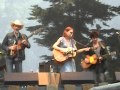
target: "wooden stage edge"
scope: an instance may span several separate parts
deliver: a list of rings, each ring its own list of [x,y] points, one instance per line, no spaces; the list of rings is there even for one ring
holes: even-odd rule
[[[31,73],[27,72],[23,72],[25,73],[5,73],[4,78],[4,83],[7,85],[22,85],[20,84],[28,85],[26,84],[31,85],[42,85],[57,84],[55,85],[64,84],[71,84],[75,83],[73,84],[77,83],[79,84],[83,83],[81,84],[86,83],[94,83],[94,76],[92,72],[73,72],[75,73],[71,72],[58,73],[50,72],[41,72],[37,73],[31,72],[33,73],[29,72]],[[89,78],[88,76],[89,74]]]
[[[52,85],[50,84],[54,85],[67,84],[94,84],[95,81],[94,76],[92,72],[84,71],[80,72],[73,72],[75,73],[71,72],[58,73],[50,72],[42,72],[36,73],[32,72],[16,73],[5,73],[4,77],[4,81],[3,79],[5,85],[42,85],[40,86],[48,85]],[[119,82],[120,80],[120,72],[116,72],[115,75],[116,73],[116,78],[117,80],[115,81]]]

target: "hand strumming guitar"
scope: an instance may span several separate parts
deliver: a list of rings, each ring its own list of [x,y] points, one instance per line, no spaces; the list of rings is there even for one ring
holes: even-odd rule
[[[23,45],[26,45],[26,47],[28,43],[24,38],[23,40],[19,40],[17,44],[13,44],[13,45],[8,47],[10,51],[10,55],[15,56],[17,51],[23,49],[24,48]]]
[[[11,56],[15,56],[17,49],[17,45],[11,45],[13,46],[9,46],[8,49],[10,50],[10,54]]]
[[[75,49],[71,47],[66,47],[68,48],[62,48],[58,49],[60,50],[60,52],[67,54],[77,51]]]
[[[13,45],[8,47],[9,49],[10,50],[15,51],[17,49],[17,45]]]

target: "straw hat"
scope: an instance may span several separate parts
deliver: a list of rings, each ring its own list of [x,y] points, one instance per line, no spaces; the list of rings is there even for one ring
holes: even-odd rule
[[[23,26],[23,23],[21,21],[17,20],[14,21],[10,24],[14,25]]]

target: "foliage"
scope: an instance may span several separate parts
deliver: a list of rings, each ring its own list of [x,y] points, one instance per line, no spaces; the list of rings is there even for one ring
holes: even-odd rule
[[[101,26],[99,24],[96,24],[96,22],[96,20],[101,21],[103,25],[108,26],[110,26],[105,22],[110,20],[114,17],[120,14],[120,6],[117,7],[104,4],[100,2],[98,1],[100,0],[45,0],[43,1],[50,2],[50,4],[49,8],[46,8],[44,9],[37,5],[33,5],[31,9],[31,14],[30,12],[31,17],[27,18],[30,20],[36,20],[39,24],[37,27],[35,26],[34,25],[32,30],[31,27],[28,27],[28,31],[31,31],[36,29],[34,28],[43,27],[44,29],[44,34],[40,35],[40,38],[35,38],[36,42],[43,46],[48,47],[51,51],[51,48],[54,42],[61,36],[63,31],[66,26],[70,26],[74,28],[75,32],[75,40],[84,44],[86,44],[89,40],[89,35],[90,29],[89,31],[88,25],[94,25],[95,23],[96,25],[96,29],[98,29],[101,34],[101,37],[105,40],[107,41],[106,36],[105,38],[104,34],[109,34],[109,36],[111,32],[116,31],[115,29],[107,30],[101,30]],[[81,47],[79,44],[78,47]],[[45,57],[47,57],[46,55]]]
[[[115,7],[108,5],[103,4],[100,2],[96,0],[43,0],[51,3],[51,4],[49,8],[43,9],[37,5],[32,6],[32,9],[30,15],[32,16],[27,19],[32,20],[37,20],[40,24],[40,26],[42,26],[45,28],[46,32],[43,36],[42,34],[42,39],[38,38],[36,38],[36,42],[40,44],[49,48],[50,48],[55,41],[61,36],[63,31],[66,26],[72,26],[75,30],[75,39],[83,43],[84,41],[84,43],[88,40],[82,35],[85,34],[85,35],[90,33],[89,32],[88,28],[86,24],[90,24],[92,25],[97,21],[95,20],[99,20],[104,23],[103,24],[107,26],[108,25],[104,22],[110,20],[119,13],[119,7]],[[99,28],[98,24],[96,27]],[[29,28],[28,29],[29,31]]]

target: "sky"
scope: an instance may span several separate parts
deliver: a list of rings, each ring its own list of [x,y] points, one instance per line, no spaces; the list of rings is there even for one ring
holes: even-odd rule
[[[11,27],[10,25],[13,20],[18,19],[22,21],[24,25],[24,28],[19,32],[26,33],[29,37],[30,33],[28,32],[27,32],[25,27],[28,27],[32,25],[33,26],[39,24],[35,21],[31,21],[27,19],[29,16],[31,5],[35,5],[38,4],[44,8],[48,7],[49,4],[45,2],[44,2],[41,0],[0,0],[0,43],[2,42],[4,38],[7,33],[12,31]],[[51,55],[51,52],[45,47],[41,47],[36,44],[33,39],[34,37],[38,37],[36,36],[34,36],[29,39],[29,40],[31,44],[31,48],[30,49],[26,49],[26,59],[23,63],[23,70],[24,72],[35,71],[35,72],[38,71],[39,67],[39,63],[46,61],[42,59],[39,57],[42,55],[47,55],[45,54]]]
[[[120,16],[117,16],[115,17],[111,20],[106,22],[109,26],[110,27],[106,26],[103,26],[101,22],[102,21],[99,21],[97,20],[95,25],[93,26],[88,26],[90,29],[97,28],[95,27],[97,23],[98,24],[101,25],[102,28],[100,29],[107,29],[114,28],[119,30],[120,28],[120,21],[119,23],[120,19]],[[111,5],[114,6],[120,6],[120,0],[97,0],[105,4]]]
[[[0,0],[0,43],[1,43],[5,36],[8,32],[12,32],[11,31],[10,23],[14,20],[17,19],[21,20],[24,24],[24,27],[22,31],[20,32],[26,33],[28,35],[31,33],[27,32],[25,27],[33,26],[39,24],[35,21],[31,21],[27,19],[30,15],[29,15],[31,11],[30,9],[32,4],[33,5],[37,4],[43,8],[45,8],[49,6],[49,3],[47,2],[45,2],[41,0]],[[39,63],[46,61],[40,58],[41,55],[52,55],[52,53],[45,47],[41,47],[36,44],[33,39],[34,37],[38,37],[36,36],[34,36],[29,39],[29,40],[31,44],[31,48],[30,49],[26,49],[26,59],[23,63],[23,70],[24,72],[28,72],[32,71],[37,72],[39,68],[37,67],[39,67]],[[102,26],[102,28],[106,29],[113,28],[120,29],[120,23],[119,25],[120,21],[119,23],[120,19],[120,16],[118,16],[114,18],[110,21],[106,23],[111,26],[109,27]],[[101,1],[104,3],[112,5],[119,6],[120,4],[120,0],[98,0]],[[89,28],[94,28],[94,26],[90,26]],[[99,21],[98,23],[100,23]]]

